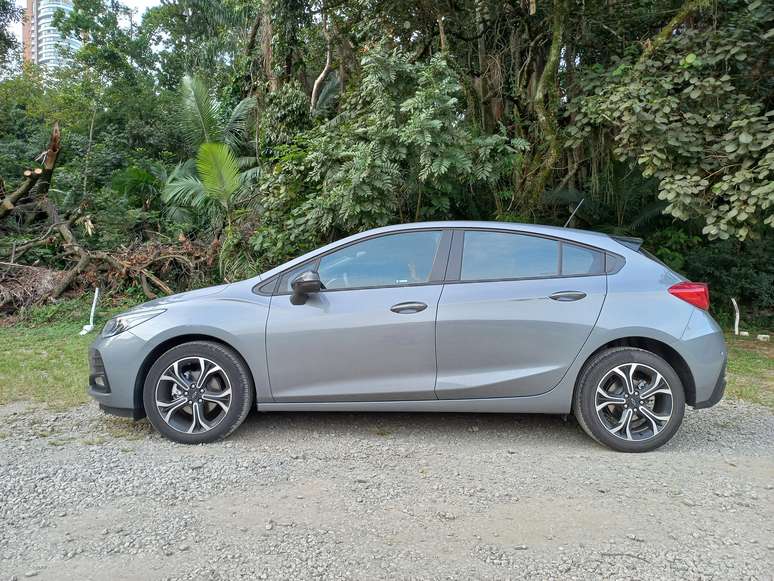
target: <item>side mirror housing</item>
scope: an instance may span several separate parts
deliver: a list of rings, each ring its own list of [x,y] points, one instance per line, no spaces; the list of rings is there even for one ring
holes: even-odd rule
[[[322,288],[322,284],[320,280],[318,272],[310,270],[302,273],[292,280],[291,285],[293,292],[291,296],[291,303],[295,305],[301,305],[305,303],[310,294],[318,293]]]

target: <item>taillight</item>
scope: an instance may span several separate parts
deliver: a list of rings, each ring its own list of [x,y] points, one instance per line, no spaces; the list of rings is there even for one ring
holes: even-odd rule
[[[709,308],[709,291],[707,283],[700,283],[685,281],[669,287],[668,292],[673,295],[701,309],[706,310]]]

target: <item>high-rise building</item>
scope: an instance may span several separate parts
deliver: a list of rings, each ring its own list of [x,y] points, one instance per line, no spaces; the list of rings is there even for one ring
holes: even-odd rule
[[[72,11],[72,0],[27,0],[27,8],[23,25],[23,35],[24,57],[25,61],[32,62],[40,65],[57,66],[63,65],[67,61],[61,56],[60,48],[64,47],[74,50],[80,48],[81,42],[75,38],[63,38],[53,24],[54,15],[56,11],[60,9],[66,12]]]

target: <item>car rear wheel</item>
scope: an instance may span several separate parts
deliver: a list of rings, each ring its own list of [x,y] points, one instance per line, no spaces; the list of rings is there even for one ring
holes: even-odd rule
[[[685,398],[683,386],[676,372],[663,358],[649,351],[635,348],[622,347],[606,350],[593,357],[587,364],[581,374],[576,390],[573,405],[574,414],[582,428],[595,440],[617,451],[630,452],[644,452],[656,449],[671,439],[678,429],[684,416]]]
[[[215,342],[195,341],[176,346],[159,357],[151,367],[146,377],[143,394],[146,413],[151,423],[161,434],[174,441],[187,444],[209,443],[227,437],[244,421],[252,404],[254,391],[251,376],[244,362],[239,355],[227,346]]]

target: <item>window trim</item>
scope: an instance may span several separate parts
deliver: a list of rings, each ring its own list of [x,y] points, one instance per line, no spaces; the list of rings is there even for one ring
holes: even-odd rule
[[[425,228],[407,229],[370,235],[339,246],[324,253],[319,254],[306,262],[290,267],[273,276],[253,289],[259,295],[270,296],[260,292],[257,288],[267,284],[271,280],[276,278],[279,282],[274,288],[273,296],[291,296],[291,292],[282,290],[281,280],[290,272],[305,266],[319,268],[319,263],[324,257],[359,243],[383,237],[422,232],[439,232],[441,235],[431,268],[429,280],[427,282],[357,287],[334,289],[321,289],[320,293],[391,288],[398,288],[424,286],[443,284],[450,252],[453,229],[447,228]]]
[[[608,250],[583,243],[545,234],[500,228],[431,228],[408,229],[371,235],[337,247],[325,253],[318,255],[304,263],[288,268],[255,285],[253,293],[263,296],[291,296],[291,292],[281,292],[280,279],[296,268],[318,264],[322,257],[357,243],[384,236],[425,231],[441,231],[442,235],[431,271],[429,282],[373,287],[355,287],[347,289],[322,289],[321,292],[336,292],[354,290],[367,290],[381,288],[397,288],[443,284],[461,284],[574,278],[580,278],[612,275],[620,271],[627,262],[623,256]],[[600,252],[604,255],[604,267],[602,273],[579,275],[554,275],[550,276],[471,280],[461,280],[462,253],[464,249],[464,235],[465,231],[506,233],[543,238],[556,241],[560,244],[559,259],[559,272],[563,255],[562,245],[565,243]],[[264,293],[258,290],[273,280],[275,284],[273,294]]]
[[[451,254],[445,282],[449,284],[487,283],[496,282],[578,278],[605,276],[612,273],[607,272],[608,255],[613,253],[590,245],[540,233],[527,232],[520,230],[514,230],[498,228],[460,228],[455,230]],[[559,244],[558,261],[558,274],[551,275],[524,277],[507,277],[509,278],[461,280],[462,261],[464,249],[464,236],[466,232],[487,232],[530,236],[554,241]],[[603,254],[603,267],[601,272],[593,274],[575,274],[565,275],[561,274],[562,269],[563,249],[563,244],[569,244],[595,251]]]

